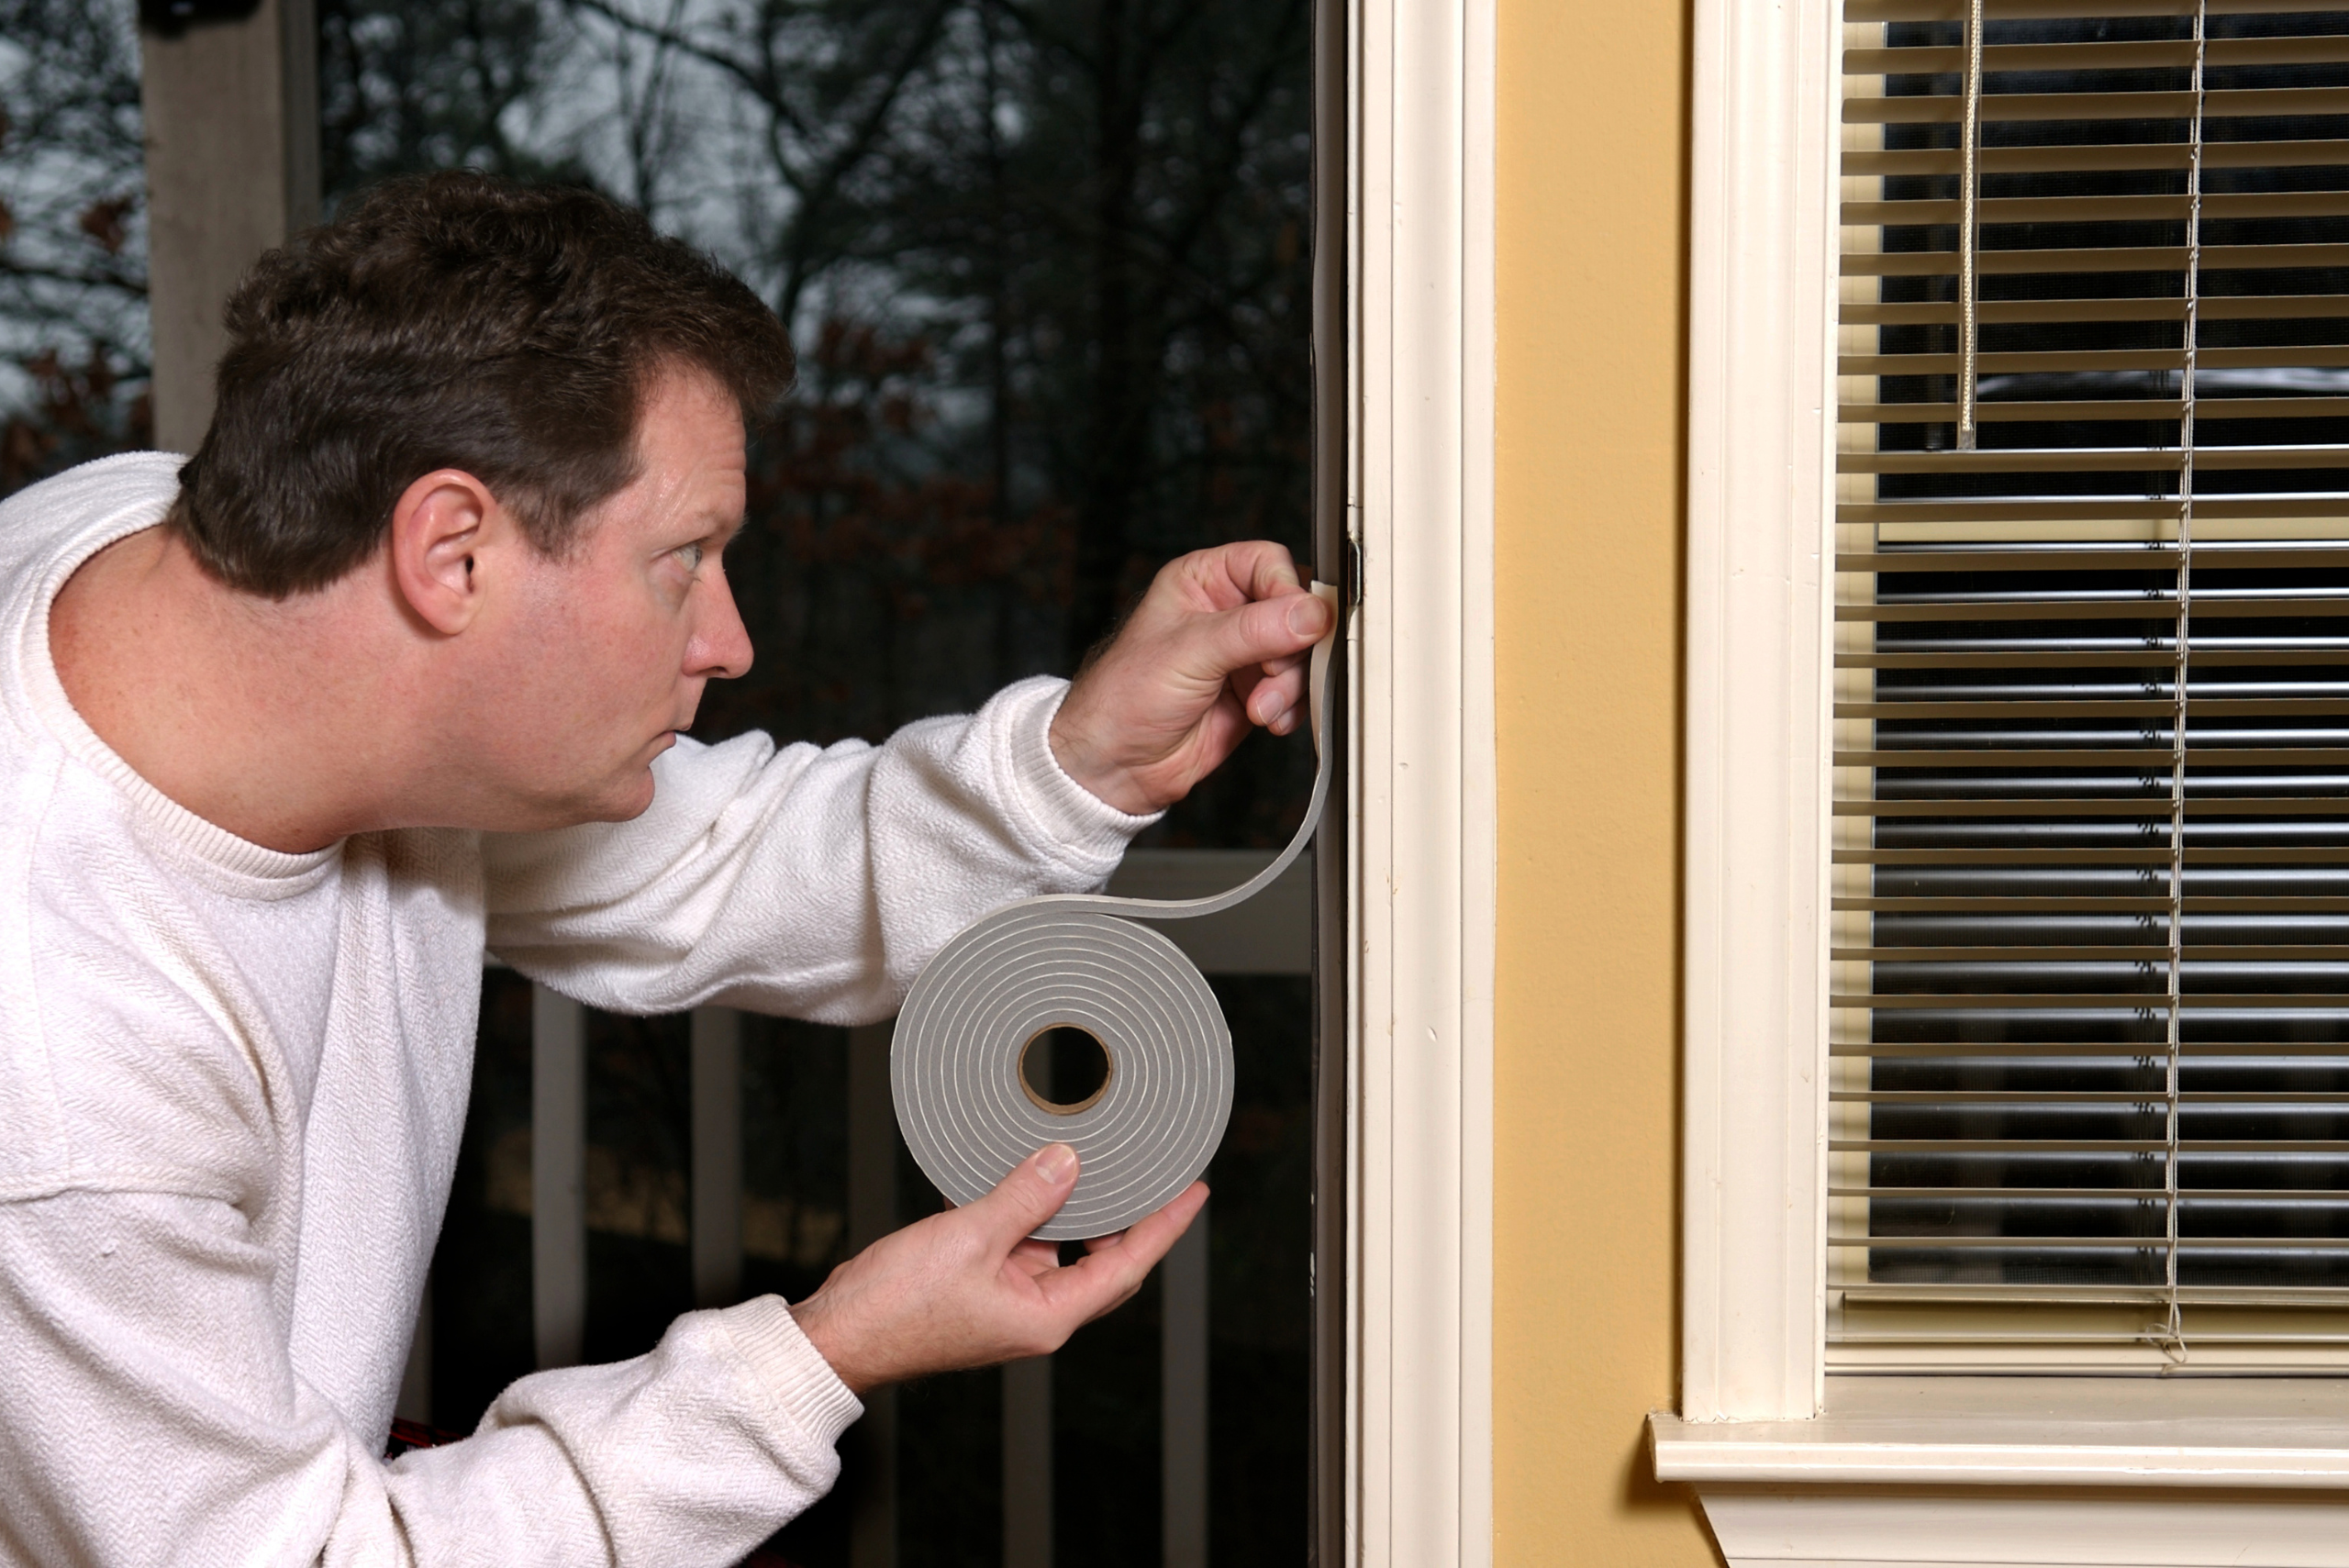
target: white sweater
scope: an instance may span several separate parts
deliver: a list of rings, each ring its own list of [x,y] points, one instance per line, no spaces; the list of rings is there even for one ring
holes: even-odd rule
[[[606,1009],[660,1013],[714,1001],[840,1023],[886,1017],[924,960],[970,918],[1017,896],[1099,886],[1141,823],[1098,802],[1057,769],[1046,741],[1061,684],[1023,681],[970,717],[910,725],[882,746],[784,747],[753,734],[712,748],[684,741],[656,763],[656,801],[637,821],[516,838],[443,829],[359,835],[315,854],[281,854],[234,837],[168,801],[109,751],[71,709],[49,658],[47,607],[74,567],[106,543],[158,522],[175,493],[177,458],[144,452],[89,464],[0,504],[0,1563],[729,1563],[824,1492],[836,1476],[835,1438],[862,1410],[774,1297],[682,1318],[647,1357],[528,1376],[501,1395],[472,1438],[386,1464],[380,1459],[464,1118],[484,948],[563,993]]]

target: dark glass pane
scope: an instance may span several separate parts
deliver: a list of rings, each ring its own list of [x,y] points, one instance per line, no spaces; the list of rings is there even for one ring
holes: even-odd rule
[[[475,1049],[472,1096],[449,1206],[432,1267],[433,1354],[430,1413],[433,1425],[454,1431],[470,1431],[498,1391],[535,1368],[530,1234],[531,999],[529,983],[508,969],[484,973],[481,1028]]]
[[[801,377],[780,418],[755,439],[751,515],[728,568],[760,653],[751,676],[710,691],[696,732],[832,741],[974,706],[1016,678],[1073,672],[1169,558],[1259,536],[1305,552],[1309,457],[1309,9],[1299,0],[820,0],[804,6],[583,5],[562,0],[318,0],[321,150],[328,208],[387,174],[463,166],[597,186],[717,254],[769,298],[795,331]],[[0,492],[148,438],[145,253],[137,46],[126,7],[95,24],[79,0],[1,0]],[[1308,997],[1303,979],[1218,980],[1241,1055],[1239,1105],[1212,1177],[1212,1478],[1217,1562],[1294,1562],[1306,1518]],[[587,1354],[601,1360],[641,1351],[691,1300],[688,1023],[590,1016]],[[434,1278],[433,1418],[465,1428],[506,1383],[529,1370],[529,987],[503,970],[486,975],[473,1100]],[[745,1290],[804,1296],[845,1255],[845,1057],[840,1030],[745,1020]],[[1158,1549],[1156,1286],[1072,1346],[1058,1382],[1059,1529],[1070,1557],[1150,1558]],[[900,1395],[903,1561],[993,1562],[999,1536],[996,1376],[938,1378]],[[1275,846],[1295,828],[1314,767],[1305,740],[1257,738],[1148,835],[1156,846]],[[785,1539],[806,1568],[842,1560],[856,1476]],[[935,1211],[936,1195],[904,1164],[901,1218]]]

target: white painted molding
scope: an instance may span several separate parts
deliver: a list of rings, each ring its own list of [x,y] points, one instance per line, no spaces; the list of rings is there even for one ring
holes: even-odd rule
[[[2349,1384],[2338,1379],[1837,1377],[1827,1379],[1824,1414],[1798,1420],[1694,1423],[1660,1414],[1650,1422],[1657,1476],[1694,1486],[1731,1568],[1954,1568],[1965,1563],[2029,1568],[2349,1568]]]
[[[1832,0],[1698,0],[1694,20],[1687,675],[1685,1222],[1682,1414],[1690,1420],[1800,1418],[1817,1409],[1823,1362],[1825,956],[1828,694],[1821,660],[1829,645],[1825,565],[1831,519],[1833,267],[1837,8]]]
[[[1383,1568],[1481,1568],[1491,1562],[1491,1017],[1495,869],[1492,651],[1493,0],[1362,0],[1356,18],[1354,496],[1366,567],[1358,649],[1357,923],[1353,1224],[1353,1433],[1348,1562]]]
[[[2285,1497],[1939,1494],[1927,1495],[1739,1492],[1707,1490],[1701,1494],[1708,1519],[1730,1568],[2349,1568],[2349,1497],[2305,1494]]]
[[[2043,1486],[2349,1490],[2349,1384],[2338,1379],[1836,1377],[1829,1380],[1826,1410],[1802,1420],[1698,1423],[1659,1415],[1651,1421],[1656,1474],[1666,1481],[1717,1486]]]

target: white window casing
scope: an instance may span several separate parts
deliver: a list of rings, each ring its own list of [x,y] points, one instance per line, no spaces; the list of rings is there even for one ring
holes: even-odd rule
[[[1776,6],[1703,0],[1695,10],[1691,212],[1686,850],[1686,1121],[1683,1414],[1691,1420],[1798,1418],[1818,1410],[1822,1372],[1826,855],[1826,561],[1831,517],[1834,130],[1837,9],[1831,0],[1793,0]]]

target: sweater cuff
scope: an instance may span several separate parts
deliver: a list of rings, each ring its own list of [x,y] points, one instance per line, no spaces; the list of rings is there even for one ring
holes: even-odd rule
[[[1054,678],[1036,678],[1008,687],[998,699],[1014,706],[1008,717],[1009,788],[1038,843],[1097,885],[1116,869],[1130,840],[1164,814],[1130,815],[1099,799],[1063,770],[1052,751],[1049,730],[1069,690],[1069,682]]]
[[[782,1297],[769,1294],[715,1314],[779,1407],[820,1444],[829,1448],[865,1408],[804,1334]]]

